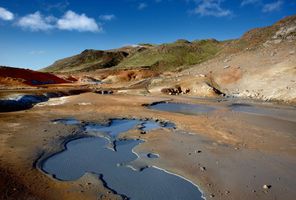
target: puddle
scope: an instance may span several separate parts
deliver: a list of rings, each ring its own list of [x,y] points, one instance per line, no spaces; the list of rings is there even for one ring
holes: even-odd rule
[[[122,133],[126,132],[134,128],[137,128],[144,131],[149,131],[154,130],[160,128],[174,128],[175,124],[168,122],[158,122],[151,120],[128,119],[111,119],[108,124],[103,124],[91,123],[86,125],[85,128],[86,131],[90,131],[101,132],[106,133],[109,137],[114,138],[118,137],[119,134]]]
[[[118,138],[119,134],[126,132],[132,129],[138,129],[147,132],[160,128],[173,128],[176,126],[172,123],[168,122],[158,122],[151,120],[129,119],[111,119],[108,124],[103,124],[91,123],[84,126],[85,131],[94,133],[97,133],[94,135],[106,138],[110,143],[106,146],[109,148],[115,151],[116,151],[117,142],[116,139]]]
[[[145,141],[137,140],[119,140],[118,137],[120,133],[128,131],[132,129],[139,129],[147,132],[161,127],[170,128],[174,127],[173,123],[159,122],[146,120],[130,119],[112,119],[106,124],[80,124],[85,131],[90,132],[100,132],[105,134],[104,137],[85,137],[69,141],[64,145],[66,149],[47,158],[41,163],[41,167],[44,172],[51,175],[56,179],[64,181],[74,181],[80,178],[86,173],[93,173],[98,175],[106,185],[106,187],[127,198],[139,200],[144,199],[154,200],[158,199],[187,200],[199,200],[203,199],[198,187],[189,181],[179,176],[169,173],[164,170],[154,167],[150,167],[142,160],[144,166],[140,168],[138,166],[134,166],[133,161],[141,159],[133,152],[133,148]],[[72,124],[73,118],[54,120],[58,123]],[[116,151],[106,148],[110,142],[110,137],[116,144]],[[149,159],[157,159],[160,155],[153,153],[146,153],[145,157]]]
[[[230,105],[229,106],[229,107],[232,111],[258,115],[271,117],[289,121],[295,121],[296,123],[296,109],[293,107],[288,106],[268,107],[254,105],[242,103],[234,103]]]
[[[216,110],[216,108],[214,107],[204,105],[200,104],[192,104],[174,103],[160,103],[156,104],[148,106],[148,108],[156,110],[172,112],[190,115],[194,115],[203,114]]]
[[[126,119],[112,119],[109,123],[105,125],[103,124],[90,124],[85,126],[85,130],[87,131],[91,131],[102,132],[108,134],[111,138],[115,138],[121,133],[126,132],[133,128],[135,128],[136,125],[140,124],[140,120]]]
[[[43,162],[42,169],[47,173],[53,175],[54,178],[65,181],[71,181],[76,180],[83,176],[87,171],[98,175],[102,175],[102,178],[108,187],[120,194],[129,198],[138,200],[145,199],[172,199],[179,200],[181,199],[188,200],[192,199],[197,200],[202,199],[202,195],[198,188],[190,182],[178,176],[174,175],[153,167],[148,167],[141,171],[135,171],[128,167],[120,165],[120,163],[128,163],[138,158],[132,151],[135,146],[141,143],[141,141],[134,140],[120,141],[117,142],[117,152],[104,148],[108,142],[105,138],[100,138],[96,137],[92,138],[88,137],[74,140],[67,143],[65,150],[49,158]]]
[[[32,108],[35,104],[42,102],[48,101],[49,99],[49,98],[43,95],[16,95],[18,96],[13,96],[6,99],[0,99],[0,112],[8,112],[19,111],[28,109]]]
[[[56,91],[58,92],[47,92],[43,94],[18,94],[10,95],[4,98],[0,98],[0,113],[3,112],[10,112],[26,110],[32,108],[36,105],[42,103],[44,104],[42,104],[38,106],[43,106],[47,104],[43,103],[49,101],[51,98],[55,98],[65,96],[75,95],[87,92],[90,90],[82,89],[76,89],[74,90],[70,90],[66,92]],[[61,103],[60,104],[60,100],[65,100],[63,99],[58,99],[52,104],[51,104],[52,102],[51,101],[48,105],[54,105],[59,105],[65,103],[65,101]]]

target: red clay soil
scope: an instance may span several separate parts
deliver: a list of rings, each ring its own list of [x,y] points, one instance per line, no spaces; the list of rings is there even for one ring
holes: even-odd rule
[[[0,79],[4,80],[5,79],[9,78],[14,80],[22,84],[30,85],[30,86],[46,84],[53,84],[70,83],[70,81],[60,78],[52,74],[48,73],[39,72],[27,69],[23,69],[8,67],[4,67],[0,66]]]
[[[139,80],[151,77],[154,77],[158,75],[157,73],[150,70],[140,69],[142,70],[126,70],[120,71],[116,74],[121,80],[126,81]]]

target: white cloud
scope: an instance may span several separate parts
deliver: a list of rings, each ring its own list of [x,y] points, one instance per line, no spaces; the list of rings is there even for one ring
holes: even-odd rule
[[[52,29],[69,30],[74,30],[82,32],[85,31],[94,32],[98,32],[102,31],[102,27],[98,24],[96,22],[93,18],[90,18],[83,14],[80,15],[72,11],[67,11],[61,18],[57,18],[51,15],[49,16],[43,16],[39,11],[35,12],[36,13],[26,15],[26,16],[20,18],[16,24],[17,26],[33,31],[47,31]]]
[[[281,0],[271,3],[267,4],[266,3],[263,7],[262,11],[265,12],[269,12],[276,11],[280,9],[283,3]]]
[[[14,14],[6,9],[2,7],[0,7],[0,19],[7,21],[13,20],[14,18]]]
[[[261,0],[244,0],[241,2],[241,6],[243,6],[251,4],[256,4],[261,2]]]
[[[17,25],[25,29],[28,29],[32,31],[46,31],[54,28],[54,27],[50,22],[49,18],[45,18],[41,15],[39,11],[36,12],[32,14],[27,15],[19,19],[19,20],[17,23]]]
[[[102,20],[106,21],[110,21],[116,18],[114,14],[108,14],[106,15],[100,15],[99,19],[100,18]]]
[[[196,14],[198,14],[201,16],[210,16],[221,17],[228,16],[232,15],[232,12],[230,10],[222,8],[221,5],[222,0],[200,0],[202,1],[198,1],[197,0],[198,4],[194,11],[192,11]]]
[[[87,17],[84,13],[80,15],[74,12],[69,10],[65,14],[62,18],[58,19],[57,24],[57,28],[63,30],[74,30],[82,32],[88,31],[93,32],[98,32],[102,31],[102,27],[96,23],[96,21],[92,18]]]
[[[142,2],[143,3],[139,3],[138,8],[138,10],[142,10],[146,8],[147,6],[147,4]]]

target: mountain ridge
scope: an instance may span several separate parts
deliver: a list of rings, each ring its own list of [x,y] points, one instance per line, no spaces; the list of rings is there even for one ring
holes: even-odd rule
[[[237,53],[248,48],[256,48],[261,45],[272,39],[275,34],[296,21],[296,15],[293,15],[280,20],[270,26],[252,29],[243,34],[239,39],[228,40],[224,41],[218,41],[214,39],[210,39],[189,41],[184,39],[180,39],[172,43],[166,43],[157,45],[147,44],[143,44],[132,46],[128,46],[104,51],[102,50],[85,50],[79,54],[66,58],[58,60],[51,65],[41,70],[45,72],[65,73],[88,72],[109,68],[120,69],[126,69],[146,67],[159,72],[181,70],[189,68],[194,65],[202,63],[211,59],[220,54],[226,54]]]

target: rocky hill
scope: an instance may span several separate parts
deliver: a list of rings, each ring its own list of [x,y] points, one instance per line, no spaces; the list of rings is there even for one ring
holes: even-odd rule
[[[171,77],[162,79],[162,87],[175,87],[177,84],[182,90],[190,90],[191,95],[208,96],[208,92],[212,90],[207,85],[213,85],[223,93],[229,96],[235,96],[243,98],[250,98],[271,101],[282,101],[292,103],[296,103],[296,16],[291,16],[279,21],[272,26],[252,30],[243,35],[241,39],[237,40],[231,41],[225,45],[223,50],[216,56],[212,59],[197,65],[194,65],[178,74]],[[151,90],[162,90],[158,84],[151,86]]]
[[[236,96],[244,98],[251,98],[265,100],[272,100],[290,102],[296,102],[296,15],[282,19],[271,26],[260,28],[256,28],[247,32],[239,39],[224,41],[218,41],[213,39],[192,41],[181,40],[171,43],[158,45],[144,44],[120,48],[107,51],[103,51],[87,50],[78,55],[55,62],[53,65],[45,69],[45,71],[56,72],[69,72],[78,74],[82,72],[87,73],[104,82],[113,83],[117,83],[117,85],[124,85],[122,81],[131,82],[126,85],[132,85],[131,81],[138,81],[145,80],[136,84],[137,89],[140,83],[145,86],[145,92],[163,92],[171,94],[176,94],[186,93],[187,95],[208,96],[223,94],[230,96]],[[149,72],[149,76],[144,75]],[[137,73],[141,72],[141,76]]]
[[[295,16],[290,16],[274,24],[274,25],[262,28],[256,28],[247,32],[239,39],[224,41],[218,41],[214,39],[190,41],[184,40],[177,40],[176,42],[158,45],[143,44],[125,47],[106,51],[94,50],[86,50],[77,55],[63,59],[57,61],[50,66],[41,71],[50,72],[62,73],[69,72],[89,72],[101,69],[111,68],[118,69],[128,69],[145,67],[158,72],[173,71],[177,71],[189,68],[194,65],[199,64],[214,58],[220,55],[230,55],[230,54],[242,52],[247,49],[254,49],[259,47],[263,44],[267,45],[271,43],[280,43],[281,40],[295,37]]]
[[[185,40],[179,40],[173,43],[158,45],[145,44],[125,47],[108,51],[86,50],[79,54],[71,57],[59,60],[48,67],[43,69],[42,71],[49,72],[63,73],[68,72],[88,72],[112,67],[118,69],[145,68],[151,69],[155,71],[162,72],[169,70],[175,70],[179,68],[185,68],[194,64],[197,64],[207,60],[213,57],[222,49],[223,43],[217,41],[212,39],[213,40],[203,40],[190,42]]]
[[[128,53],[124,51],[111,51],[89,50],[84,50],[82,53],[74,56],[59,60],[54,63],[50,66],[46,68],[45,68],[41,71],[48,72],[54,72],[58,73],[65,72],[86,72],[93,71],[99,69],[109,68],[118,64],[126,57],[128,56]]]

